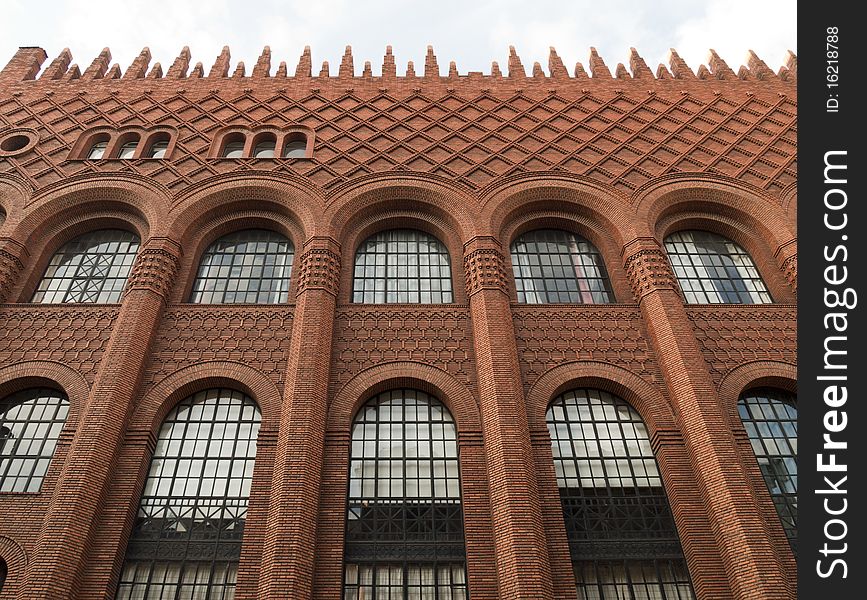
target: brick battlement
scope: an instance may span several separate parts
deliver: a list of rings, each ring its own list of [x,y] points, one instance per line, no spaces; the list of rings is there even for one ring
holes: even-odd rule
[[[43,49],[36,47],[21,47],[0,74],[0,80],[7,83],[23,81],[59,82],[63,83],[123,80],[165,80],[228,79],[243,80],[268,78],[343,82],[371,80],[379,82],[401,80],[416,83],[483,81],[494,83],[504,80],[515,82],[542,81],[546,83],[628,81],[664,81],[669,80],[782,82],[794,84],[797,73],[797,57],[790,51],[785,64],[776,73],[751,50],[746,64],[735,73],[713,49],[709,52],[708,63],[693,71],[674,49],[669,50],[669,65],[660,64],[654,73],[634,48],[630,48],[629,67],[618,62],[613,74],[595,48],[591,48],[587,68],[579,61],[570,72],[554,48],[550,48],[546,74],[539,62],[534,62],[529,74],[512,46],[505,73],[496,61],[492,62],[490,73],[474,72],[460,74],[454,61],[449,62],[448,75],[442,77],[433,47],[428,46],[423,70],[418,71],[411,60],[400,76],[390,45],[383,58],[382,76],[372,76],[371,61],[365,61],[361,76],[355,75],[352,48],[347,45],[335,77],[328,62],[324,60],[318,73],[314,73],[310,47],[306,47],[298,62],[293,75],[289,74],[287,63],[282,60],[273,75],[271,50],[267,45],[250,72],[240,60],[230,74],[230,50],[226,45],[207,72],[201,61],[190,67],[190,49],[185,46],[166,71],[158,61],[151,64],[151,52],[146,46],[124,72],[117,63],[111,64],[111,52],[107,47],[83,70],[74,62],[70,49],[65,49],[43,69],[47,56]]]

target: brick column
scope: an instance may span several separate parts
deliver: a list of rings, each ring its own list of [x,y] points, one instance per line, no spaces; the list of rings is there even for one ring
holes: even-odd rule
[[[638,238],[625,245],[622,252],[626,271],[638,303],[682,433],[691,468],[706,508],[717,547],[722,558],[733,598],[789,599],[780,563],[763,525],[762,517],[739,458],[733,434],[728,427],[714,385],[677,288],[673,273],[659,244],[653,238]],[[688,526],[681,536],[685,547],[693,542],[692,532]],[[708,600],[719,597],[711,594],[700,594]]]
[[[797,240],[793,238],[778,247],[774,255],[790,286],[794,292],[797,292]]]
[[[168,239],[150,239],[137,255],[112,335],[109,341],[51,500],[26,573],[26,584],[20,587],[18,598],[51,600],[76,597],[80,577],[86,568],[84,559],[94,525],[101,517],[104,501],[110,487],[127,420],[134,405],[151,343],[157,329],[166,298],[173,283],[180,253],[180,246]]]
[[[259,582],[259,599],[278,599],[309,600],[312,596],[314,561],[316,546],[318,508],[323,464],[332,337],[339,276],[339,247],[332,238],[313,238],[306,244],[299,260],[298,288],[272,481],[268,523]]]
[[[486,461],[490,493],[500,599],[546,600],[553,597],[552,583],[528,424],[502,254],[498,243],[490,237],[472,239],[465,247],[464,267],[472,322]]]
[[[26,248],[21,244],[10,238],[0,238],[0,303],[9,302],[11,291],[15,284],[19,275],[22,271],[24,262],[28,254]]]

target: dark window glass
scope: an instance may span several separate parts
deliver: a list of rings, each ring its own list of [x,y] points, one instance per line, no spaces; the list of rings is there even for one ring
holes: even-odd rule
[[[52,258],[32,299],[35,303],[116,303],[120,300],[139,247],[139,239],[135,234],[120,230],[100,230],[80,236],[64,245]]]
[[[750,439],[753,450],[786,533],[794,549],[797,538],[797,412],[795,396],[784,391],[764,388],[751,390],[743,394],[739,401],[738,408],[741,419]]]
[[[225,158],[242,158],[245,144],[246,143],[242,140],[238,141],[233,141],[226,143],[223,152],[222,156]]]
[[[356,253],[354,270],[353,303],[412,303],[437,304],[453,302],[449,254],[444,245],[434,237],[420,231],[410,230],[389,230],[374,235],[361,244]]]
[[[0,557],[0,592],[2,592],[8,573],[7,565],[4,560]]]
[[[151,145],[149,157],[155,159],[161,159],[165,157],[169,143],[168,141],[157,141]]]
[[[436,598],[462,600],[468,597],[465,568],[465,556],[456,429],[450,412],[436,399],[420,391],[403,389],[386,392],[371,399],[359,410],[352,427],[345,561],[344,598],[354,600]]]
[[[284,150],[283,158],[302,158],[306,157],[306,148],[307,144],[306,140],[294,140],[286,143]]]
[[[287,301],[294,255],[294,247],[288,239],[277,233],[265,230],[243,230],[226,236],[213,243],[203,254],[190,301],[194,303],[242,303],[273,304]]]
[[[258,143],[254,150],[254,158],[274,158],[276,143],[273,139],[271,140],[265,140]]]
[[[0,492],[38,492],[53,457],[59,436],[68,415],[69,403],[65,395],[52,389],[36,388],[18,392],[0,401]]]
[[[681,231],[668,236],[665,241],[665,249],[672,267],[688,304],[713,304],[720,303],[743,304],[756,304],[771,303],[772,299],[752,259],[739,245],[717,234],[703,231]]]
[[[161,426],[135,525],[128,545],[117,594],[119,600],[171,598],[229,599],[233,598],[255,458],[260,412],[252,399],[237,391],[225,389],[211,389],[196,394],[182,401],[168,415]]]
[[[103,158],[108,145],[108,141],[98,141],[93,144],[90,149],[87,156],[88,159],[99,159]]]
[[[577,585],[578,598],[692,600],[694,596],[673,519],[645,425],[639,414],[621,398],[600,390],[577,389],[557,397],[548,408],[547,417],[555,468]]]
[[[135,153],[136,149],[138,145],[138,140],[133,140],[135,141],[130,141],[123,144],[118,154],[118,159],[132,159]]]
[[[511,244],[511,256],[518,301],[524,303],[585,303],[589,304],[610,303],[614,300],[605,266],[597,249],[588,241],[574,233],[558,230],[536,230],[521,236]]]

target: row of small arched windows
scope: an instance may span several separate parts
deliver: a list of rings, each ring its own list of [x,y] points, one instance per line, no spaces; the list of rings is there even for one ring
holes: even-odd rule
[[[457,430],[450,412],[437,398],[412,388],[382,392],[365,402],[352,422],[344,563],[344,600],[380,598],[468,599]],[[179,403],[162,422],[127,551],[116,598],[233,597],[255,458],[260,412],[254,400],[236,390],[221,388],[198,392]],[[571,551],[579,598],[628,598],[693,599],[694,595],[667,497],[645,424],[636,410],[623,399],[602,390],[580,388],[565,392],[552,401],[546,413],[556,476]],[[41,388],[21,391],[0,401],[0,492],[39,492],[68,412],[68,398],[56,390]],[[795,396],[777,389],[759,388],[744,392],[737,406],[781,522],[794,547],[797,508],[796,415]]]
[[[444,244],[429,234],[415,230],[398,229],[379,232],[363,242],[355,253],[352,301],[356,303],[408,303],[437,304],[454,302],[450,257]],[[295,248],[287,237],[272,231],[253,229],[234,232],[217,240],[202,254],[189,302],[196,303],[246,303],[269,304],[287,302]],[[569,231],[546,229],[523,233],[510,247],[517,301],[530,304],[563,303],[605,304],[615,302],[606,268],[598,250],[587,240]],[[33,303],[110,303],[119,302],[139,246],[138,236],[123,230],[102,230],[85,234],[67,243],[55,253],[33,297]],[[773,301],[751,257],[739,245],[715,233],[703,231],[679,231],[667,237],[663,243],[687,304],[711,303],[758,304]]]

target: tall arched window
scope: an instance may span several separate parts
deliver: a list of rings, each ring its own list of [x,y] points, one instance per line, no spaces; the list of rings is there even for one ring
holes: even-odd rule
[[[456,430],[451,414],[438,400],[421,391],[402,389],[378,394],[361,408],[353,422],[345,553],[344,600],[421,599],[465,600],[468,596],[465,567],[465,557]]]
[[[511,257],[518,301],[531,304],[548,303],[577,303],[596,304],[613,302],[614,298],[604,263],[597,249],[587,240],[571,232],[547,229],[528,232],[516,239],[511,246]]]
[[[391,230],[378,233],[362,243],[356,252],[353,291],[353,303],[412,303],[437,304],[453,302],[449,255],[447,249],[438,239],[424,232],[413,230]]]
[[[704,231],[681,231],[668,236],[664,243],[669,260],[688,304],[713,304],[720,303],[743,304],[756,304],[771,303],[772,299],[750,255],[736,243],[720,235]]]
[[[675,526],[644,422],[636,411],[622,399],[607,392],[594,389],[578,389],[562,394],[552,402],[547,412],[547,422],[552,444],[555,468],[576,580],[579,599],[623,599],[686,600],[694,597]]]
[[[121,230],[101,230],[84,234],[67,243],[54,254],[31,301],[38,303],[119,303],[139,247],[139,238],[135,234]]]
[[[242,303],[273,304],[287,301],[294,255],[294,248],[290,240],[273,231],[250,229],[236,232],[223,237],[211,244],[202,256],[190,301],[194,303]]]
[[[167,416],[161,427],[142,496],[136,521],[128,546],[117,594],[119,600],[170,598],[232,599],[234,592],[256,451],[256,442],[260,421],[260,412],[254,401],[242,393],[227,389],[210,389],[196,394],[180,402]]]
[[[740,398],[738,405],[739,414],[750,439],[753,450],[785,531],[794,548],[797,537],[797,412],[795,396],[781,390],[762,388],[747,391]]]
[[[69,403],[65,395],[55,390],[43,388],[32,388],[13,394],[0,401],[0,492],[38,492],[53,457],[60,434],[68,415]]]

